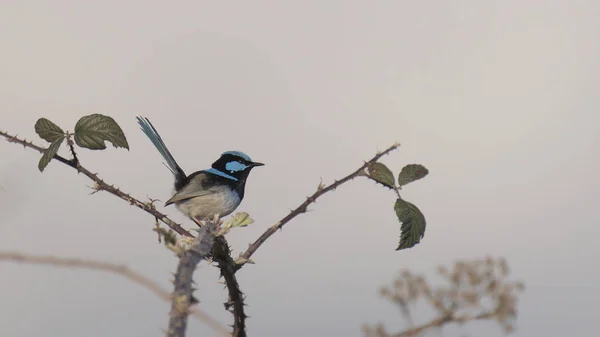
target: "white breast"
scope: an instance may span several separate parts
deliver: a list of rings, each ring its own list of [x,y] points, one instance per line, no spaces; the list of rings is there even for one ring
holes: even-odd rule
[[[216,193],[196,197],[180,202],[176,204],[177,208],[183,213],[189,217],[201,220],[212,219],[217,213],[221,217],[228,215],[234,211],[237,208],[241,201],[239,195],[226,186],[213,187]]]

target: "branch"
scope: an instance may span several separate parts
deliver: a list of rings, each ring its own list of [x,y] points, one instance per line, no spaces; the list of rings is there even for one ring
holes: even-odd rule
[[[82,166],[80,164],[77,159],[69,160],[57,154],[52,158],[58,161],[77,170],[80,173],[82,173],[90,179],[95,182],[95,190],[97,191],[104,190],[145,211],[164,223],[176,232],[181,235],[189,237],[193,237],[191,233],[169,218],[164,214],[156,210],[151,204],[145,203],[137,199],[115,187],[106,183],[95,174]],[[33,149],[43,153],[46,149],[25,140],[20,139],[16,136],[12,136],[0,130],[0,135],[6,138],[8,142],[20,144],[27,148]]]
[[[508,334],[514,330],[513,323],[517,316],[517,294],[523,290],[524,284],[507,279],[509,271],[504,259],[494,259],[490,256],[483,259],[464,261],[457,261],[451,269],[442,266],[438,267],[438,273],[447,284],[434,288],[420,275],[416,275],[405,269],[391,285],[380,288],[380,295],[394,304],[408,308],[408,304],[415,304],[423,298],[438,314],[427,323],[416,327],[411,327],[404,331],[392,334],[387,332],[381,324],[374,327],[364,326],[363,330],[366,336],[373,337],[406,337],[419,335],[432,328],[440,328],[447,324],[455,323],[462,324],[478,320],[495,320]]]
[[[165,301],[171,301],[171,295],[154,282],[125,266],[106,262],[71,258],[64,258],[49,256],[31,255],[14,252],[0,252],[0,261],[10,261],[20,263],[42,265],[48,265],[57,267],[78,268],[109,272],[122,276],[146,288]],[[190,311],[197,319],[211,328],[220,335],[226,337],[230,335],[220,323],[201,310],[193,307]]]
[[[74,142],[71,138],[69,133],[67,131],[67,143],[73,158],[71,161],[74,165],[78,165],[79,163],[79,162],[74,146]]]
[[[245,321],[246,317],[244,310],[244,296],[241,291],[235,275],[236,269],[235,263],[231,257],[231,252],[228,244],[226,240],[223,236],[216,236],[213,248],[213,260],[216,262],[222,277],[224,278],[226,287],[228,291],[228,302],[225,303],[225,308],[233,314],[234,318],[233,330],[232,337],[246,337]]]
[[[389,337],[409,337],[416,336],[428,329],[436,327],[441,327],[444,325],[452,323],[458,323],[462,324],[471,321],[482,320],[486,320],[494,317],[496,313],[492,312],[486,312],[474,316],[470,316],[466,315],[460,316],[448,315],[437,318],[427,323],[420,326],[403,331],[403,332],[392,335]]]
[[[326,193],[334,190],[341,185],[359,176],[364,175],[364,171],[368,166],[377,161],[383,156],[388,154],[399,147],[401,145],[397,143],[382,152],[377,153],[374,157],[365,163],[355,171],[341,179],[327,186],[319,185],[316,192],[305,200],[303,203],[278,222],[266,230],[255,242],[251,244],[245,252],[239,256],[236,262],[235,271],[239,270],[242,266],[246,264],[250,258],[263,243],[279,229],[281,229],[284,225],[297,216],[303,213],[306,213],[308,206],[313,203],[321,196]]]
[[[357,177],[365,174],[365,169],[385,155],[398,148],[400,144],[395,144],[382,152],[377,153],[373,158],[366,162],[355,171],[341,179],[327,186],[320,184],[314,194],[309,197],[300,205],[277,223],[270,227],[234,261],[231,257],[230,249],[224,237],[206,233],[206,228],[201,228],[201,234],[192,242],[192,247],[181,255],[175,281],[175,289],[172,301],[172,308],[168,336],[183,336],[187,325],[187,316],[190,311],[189,306],[192,300],[192,277],[195,267],[212,249],[213,259],[217,263],[229,293],[229,300],[224,306],[234,314],[233,337],[246,337],[245,326],[244,297],[234,274],[249,261],[251,257],[261,245],[279,229],[300,214],[306,213],[308,207],[324,194],[334,190],[343,184]],[[53,158],[75,169],[95,182],[94,190],[98,191],[104,190],[151,214],[181,235],[193,238],[190,232],[186,230],[163,214],[157,211],[151,203],[144,203],[113,186],[106,183],[95,174],[80,165],[72,147],[70,146],[74,159],[69,160],[56,154]],[[0,131],[0,135],[4,136],[7,140],[36,150],[43,153],[46,149]]]
[[[234,330],[235,336],[240,337],[245,336],[245,320],[246,316],[244,312],[243,295],[239,288],[239,285],[235,276],[235,264],[230,255],[230,251],[225,238],[220,236],[218,242],[215,246],[215,260],[218,264],[221,274],[224,278],[229,294],[229,300],[226,306],[231,306],[234,317]],[[73,168],[82,173],[95,182],[95,191],[104,190],[151,214],[157,219],[164,223],[176,232],[187,237],[193,237],[190,232],[186,230],[163,214],[159,212],[150,204],[144,203],[133,197],[108,184],[85,168],[81,166],[78,160],[69,160],[59,155],[55,155],[53,159]],[[45,149],[32,143],[27,141],[0,131],[0,135],[4,136],[8,142],[16,143],[43,153]],[[180,320],[172,323],[175,327],[183,323],[185,332],[185,323]],[[171,331],[178,331],[178,329],[168,329]],[[191,308],[190,313],[196,311]]]
[[[167,335],[169,337],[184,337],[187,326],[187,319],[189,312],[189,307],[192,303],[193,281],[193,274],[197,266],[202,260],[206,260],[210,254],[213,246],[214,236],[218,223],[208,221],[198,230],[198,235],[191,243],[189,247],[180,253],[180,260],[175,275],[173,295],[171,299],[172,303],[169,325],[169,329]]]

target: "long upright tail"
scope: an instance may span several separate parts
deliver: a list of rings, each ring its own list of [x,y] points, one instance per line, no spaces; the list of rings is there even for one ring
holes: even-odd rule
[[[177,183],[185,180],[187,176],[175,160],[168,149],[157,131],[149,120],[145,117],[141,116],[136,116],[137,120],[142,130],[151,141],[156,148],[162,156],[166,162],[166,165],[175,177],[176,185]]]

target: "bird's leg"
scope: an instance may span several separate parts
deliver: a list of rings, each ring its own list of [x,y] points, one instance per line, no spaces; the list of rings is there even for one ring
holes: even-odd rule
[[[203,225],[202,221],[195,217],[191,217],[191,218],[199,227],[203,227]]]
[[[218,213],[214,215],[213,220],[214,224],[217,226],[219,226],[221,222],[220,218],[220,214]]]

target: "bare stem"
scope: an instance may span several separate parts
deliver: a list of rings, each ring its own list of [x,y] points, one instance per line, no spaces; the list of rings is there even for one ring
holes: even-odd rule
[[[69,160],[57,154],[52,158],[73,168],[95,182],[95,188],[97,191],[104,190],[141,209],[152,215],[157,219],[164,223],[178,234],[189,237],[193,237],[191,233],[169,218],[164,214],[158,211],[151,205],[141,201],[113,186],[108,184],[86,168],[80,165],[79,161],[75,159],[73,160]],[[41,153],[43,153],[46,149],[18,137],[12,136],[0,130],[0,135],[5,137],[9,142],[16,143],[35,150]]]
[[[146,288],[165,301],[171,301],[171,295],[154,282],[149,279],[125,266],[101,261],[88,260],[73,258],[65,258],[42,255],[32,255],[15,252],[0,252],[0,261],[10,261],[20,263],[42,265],[49,265],[57,267],[73,268],[88,269],[114,273],[123,277]],[[226,337],[230,335],[224,327],[217,321],[204,312],[197,308],[192,308],[190,311],[192,315],[200,321],[204,323],[222,336]]]
[[[436,327],[441,327],[447,324],[454,323],[465,323],[471,321],[482,320],[486,320],[494,317],[495,313],[491,312],[486,312],[473,316],[462,316],[448,315],[437,318],[427,323],[404,331],[390,336],[391,337],[408,337],[417,336],[426,330]]]
[[[171,299],[172,304],[169,324],[168,337],[184,337],[186,332],[188,315],[189,315],[189,308],[192,303],[193,283],[193,274],[200,262],[207,259],[212,250],[217,224],[213,222],[207,221],[199,230],[199,234],[192,242],[190,247],[180,253],[179,265],[175,274],[174,289]]]
[[[359,176],[364,174],[364,170],[371,164],[378,161],[383,156],[388,154],[399,147],[401,145],[396,143],[385,150],[376,154],[376,155],[353,172],[339,180],[327,186],[319,185],[316,192],[310,196],[301,204],[278,222],[266,230],[254,243],[250,244],[247,250],[239,256],[236,262],[236,271],[246,264],[250,258],[263,243],[279,229],[280,229],[291,220],[302,213],[306,213],[308,206],[313,203],[321,196],[324,194],[334,190],[341,185]]]
[[[74,165],[78,165],[79,164],[79,160],[76,153],[73,140],[71,138],[71,134],[67,133],[67,143],[69,147],[71,153],[73,157],[72,161],[71,161]]]
[[[234,320],[232,336],[235,337],[246,337],[246,332],[245,321],[247,317],[244,308],[244,294],[241,292],[239,284],[235,275],[235,263],[231,257],[231,252],[228,244],[226,240],[223,236],[216,236],[213,248],[213,259],[216,263],[225,282],[226,287],[228,291],[228,300],[225,304],[225,308],[233,314]]]

